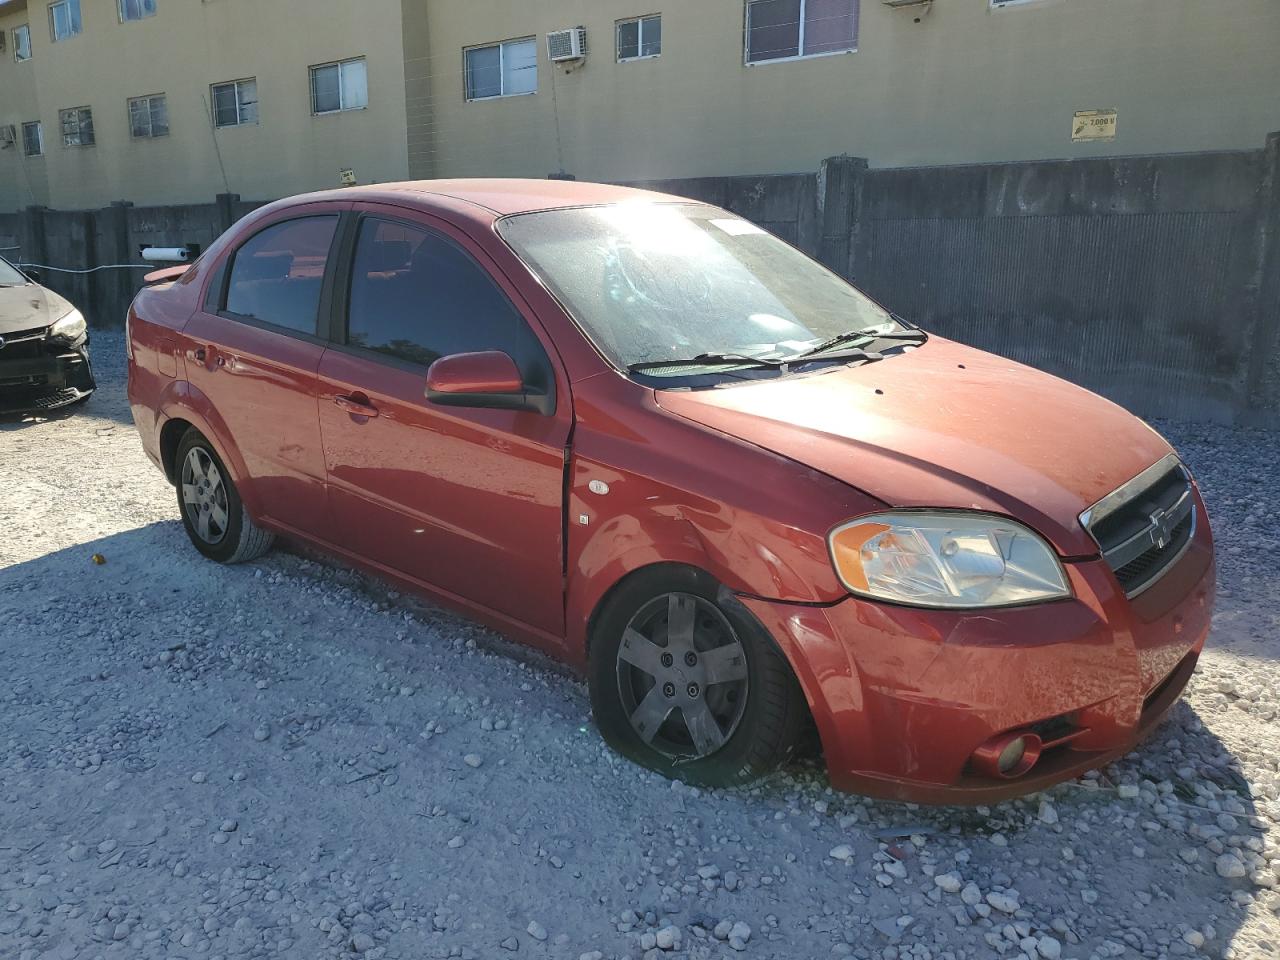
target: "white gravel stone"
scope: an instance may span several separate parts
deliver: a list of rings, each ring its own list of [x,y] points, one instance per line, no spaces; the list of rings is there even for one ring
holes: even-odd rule
[[[1013,892],[992,891],[986,895],[986,902],[994,909],[1006,914],[1013,914],[1020,908],[1019,897]]]
[[[935,885],[945,893],[955,894],[961,892],[963,885],[962,879],[958,873],[954,872],[935,875],[934,880]]]

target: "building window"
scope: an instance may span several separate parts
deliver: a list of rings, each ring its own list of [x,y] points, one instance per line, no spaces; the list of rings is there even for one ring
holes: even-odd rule
[[[535,37],[465,49],[466,95],[468,100],[476,100],[535,93],[537,89],[537,45]]]
[[[57,42],[68,39],[82,32],[80,0],[60,0],[49,5],[49,12],[51,35],[53,41]]]
[[[259,123],[258,104],[256,78],[213,85],[212,90],[214,123],[217,128]]]
[[[747,4],[747,43],[746,60],[748,64],[856,51],[857,45],[860,0],[750,0]]]
[[[59,111],[59,116],[63,142],[65,147],[89,146],[95,143],[92,113],[90,107],[79,107]]]
[[[31,59],[32,52],[31,47],[30,29],[29,25],[25,24],[14,28],[13,33],[14,54],[16,62],[22,62]]]
[[[156,11],[157,0],[118,0],[120,22],[126,22],[140,20],[155,15]]]
[[[153,138],[167,136],[169,132],[166,97],[162,94],[130,99],[128,103],[131,132],[132,138]]]
[[[660,14],[646,17],[619,21],[616,28],[617,58],[618,62],[658,57],[661,53],[662,23]]]
[[[366,62],[362,57],[341,62],[311,67],[312,114],[321,114],[366,108],[368,104],[368,92]]]
[[[24,154],[28,157],[38,157],[44,154],[42,127],[40,121],[28,122],[22,124]]]

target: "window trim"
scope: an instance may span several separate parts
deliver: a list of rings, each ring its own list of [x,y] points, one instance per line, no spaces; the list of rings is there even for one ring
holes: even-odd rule
[[[48,6],[48,11],[51,43],[63,42],[83,34],[82,10],[80,6],[80,0],[52,0]],[[80,28],[69,33],[61,38],[57,36],[55,15],[54,11],[56,7],[65,7],[70,11],[72,4],[76,5],[77,12],[80,16]]]
[[[325,116],[368,109],[368,74],[367,57],[362,55],[308,66],[311,107],[312,116]],[[342,67],[357,62],[365,64],[365,79],[366,101],[363,105],[349,107],[341,104],[337,109],[320,111],[316,109],[315,75],[317,70],[333,67],[339,68],[339,102],[342,103],[343,88],[342,77]]]
[[[11,40],[14,50],[14,63],[23,63],[30,62],[33,58],[33,52],[31,37],[30,24],[28,23],[20,24],[12,28],[11,33]],[[19,53],[21,48],[18,39],[19,31],[25,31],[27,55],[20,58]]]
[[[38,120],[34,121],[21,122],[23,156],[25,160],[43,157],[46,155],[43,133],[42,121]],[[27,152],[27,129],[35,126],[39,148],[38,152],[34,153]]]
[[[149,13],[145,13],[139,17],[126,17],[124,14],[124,6],[127,0],[116,0],[116,11],[120,14],[120,23],[138,23],[143,20],[149,20],[160,12],[160,1],[156,0],[156,8]]]
[[[256,91],[257,79],[256,75],[233,80],[213,83],[209,85],[210,97],[211,122],[215,131],[219,130],[260,125],[261,121],[260,109],[256,111],[258,116],[252,121],[241,120],[242,111],[239,94],[239,86],[250,82],[254,82]],[[232,86],[236,95],[237,117],[237,122],[233,124],[219,124],[218,119],[216,96],[217,88]],[[255,106],[260,107],[260,95],[254,101]]]
[[[641,61],[659,59],[662,55],[661,50],[655,54],[644,55],[640,53],[633,57],[625,57],[621,55],[619,35],[620,28],[627,24],[634,23],[638,24],[638,38],[637,50],[642,51],[644,47],[644,23],[649,20],[657,20],[661,23],[662,13],[658,13],[626,18],[615,21],[615,54],[617,63],[631,63]]]
[[[538,89],[538,38],[536,34],[531,36],[516,37],[505,40],[472,45],[463,48],[463,57],[464,99],[466,103],[484,102],[508,98],[537,95]],[[499,70],[501,83],[504,75],[505,61],[505,48],[508,44],[533,42],[535,53],[535,84],[533,90],[517,93],[509,93],[503,92],[495,95],[480,97],[470,97],[470,90],[467,55],[473,51],[498,47],[500,54]]]
[[[168,119],[167,96],[164,92],[128,98],[127,107],[130,132],[130,139],[137,141],[161,139],[170,135],[170,128]],[[165,121],[166,125],[165,132],[161,134],[150,133],[140,136],[135,133],[133,127],[133,103],[147,102],[148,130],[153,131],[150,102],[157,99],[165,100]]]
[[[285,216],[267,222],[239,241],[223,258],[212,274],[210,285],[203,299],[203,309],[217,317],[322,346],[332,346],[328,336],[330,326],[331,302],[335,269],[335,257],[342,253],[343,227],[348,211],[340,209],[323,209],[307,213],[305,206],[290,209]],[[243,248],[264,232],[284,224],[302,220],[332,218],[336,221],[334,232],[327,255],[316,314],[316,332],[311,334],[254,317],[239,314],[227,309],[226,304],[236,260]],[[216,283],[218,288],[216,297],[210,305],[210,296]],[[211,305],[217,309],[208,310]]]
[[[858,29],[851,48],[842,50],[835,50],[809,54],[804,54],[805,26],[805,16],[808,0],[799,0],[801,4],[797,49],[798,55],[752,61],[750,57],[751,27],[751,8],[758,0],[746,0],[744,12],[744,65],[748,67],[756,67],[768,64],[793,62],[854,54],[858,53],[861,36],[861,8],[862,0],[851,0],[854,6]]]
[[[77,114],[76,120],[77,136],[80,136],[83,120],[80,115],[87,112],[89,116],[89,126],[94,128],[94,124],[91,104],[68,108],[60,108],[58,112],[59,132],[64,149],[78,149],[96,146],[96,129],[93,130],[93,139],[89,142],[67,143],[64,118],[64,114],[73,112]]]

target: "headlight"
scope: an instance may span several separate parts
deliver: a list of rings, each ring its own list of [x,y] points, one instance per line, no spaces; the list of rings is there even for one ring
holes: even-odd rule
[[[832,531],[828,538],[834,566],[845,587],[857,595],[917,606],[944,608],[996,607],[1057,599],[1072,595],[1063,568],[1047,543],[1030,529],[998,516],[956,512],[902,512],[872,515],[843,524]]]
[[[74,309],[69,313],[54,323],[49,330],[50,337],[73,343],[78,340],[85,334],[87,327],[85,319],[79,311]]]

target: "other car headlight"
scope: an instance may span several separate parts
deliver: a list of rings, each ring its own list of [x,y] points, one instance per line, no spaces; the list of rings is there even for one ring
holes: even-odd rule
[[[828,541],[835,569],[844,585],[856,595],[916,606],[940,608],[997,607],[1058,599],[1071,595],[1065,572],[1049,544],[1027,527],[998,516],[974,513],[902,511],[871,515],[840,525],[829,533]]]
[[[73,344],[85,334],[87,327],[85,319],[78,310],[73,309],[70,313],[57,321],[50,327],[49,336]]]

